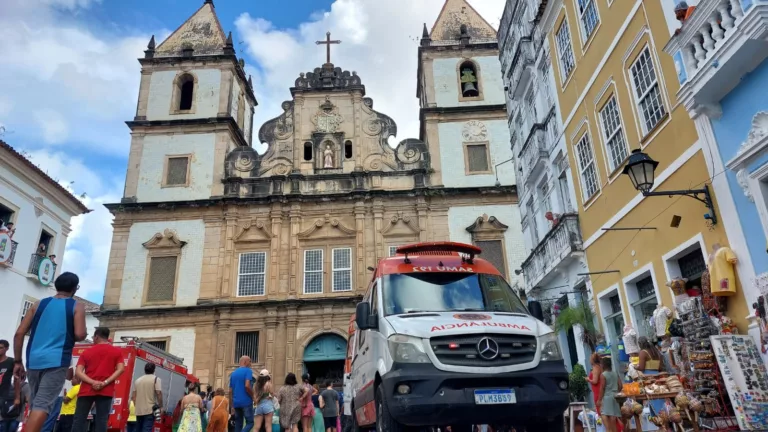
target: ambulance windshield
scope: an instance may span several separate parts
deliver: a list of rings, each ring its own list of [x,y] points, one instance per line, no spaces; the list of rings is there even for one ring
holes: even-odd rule
[[[522,302],[501,276],[485,274],[466,273],[429,272],[427,273],[409,273],[384,275],[383,280],[383,297],[386,315],[393,315],[422,312],[467,311],[507,312],[529,314]]]

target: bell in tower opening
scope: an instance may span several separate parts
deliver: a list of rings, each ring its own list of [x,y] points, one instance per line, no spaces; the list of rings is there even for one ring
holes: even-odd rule
[[[475,97],[479,96],[479,91],[477,87],[477,75],[474,64],[468,61],[461,65],[461,72],[462,70],[461,81],[462,93],[464,97]]]

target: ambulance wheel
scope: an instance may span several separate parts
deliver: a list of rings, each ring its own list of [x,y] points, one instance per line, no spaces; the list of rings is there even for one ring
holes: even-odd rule
[[[406,432],[406,428],[395,420],[390,414],[387,406],[387,402],[384,393],[383,387],[379,386],[376,391],[375,395],[376,411],[376,432]]]

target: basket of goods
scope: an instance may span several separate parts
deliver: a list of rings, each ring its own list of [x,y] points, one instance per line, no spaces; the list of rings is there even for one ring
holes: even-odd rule
[[[690,404],[690,400],[688,396],[682,393],[680,393],[674,399],[676,407],[681,410],[687,410]]]
[[[703,412],[704,408],[703,404],[699,399],[692,397],[689,400],[689,407],[691,411],[698,413]]]
[[[623,384],[622,392],[624,395],[631,396],[636,396],[641,394],[640,387],[640,383],[638,382],[634,382],[632,383],[627,383]]]
[[[649,385],[645,387],[645,392],[648,394],[656,394],[669,393],[669,388],[665,385],[653,384]]]
[[[633,400],[629,397],[622,405],[620,409],[622,416],[622,418],[627,419],[631,418],[633,414]]]
[[[671,409],[669,414],[669,418],[671,422],[679,424],[681,424],[683,420],[681,415],[679,411],[676,409]]]
[[[642,414],[643,410],[643,405],[635,401],[634,402],[632,405],[632,410],[633,414],[638,415]]]
[[[668,377],[666,380],[666,386],[668,387],[669,391],[669,392],[678,393],[683,391],[683,387],[682,384],[678,378],[678,377],[673,375],[673,376]]]
[[[712,361],[714,357],[713,353],[704,351],[705,352],[694,352],[690,354],[690,360],[693,361]]]

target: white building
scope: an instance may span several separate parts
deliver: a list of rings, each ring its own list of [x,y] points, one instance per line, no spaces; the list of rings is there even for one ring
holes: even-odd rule
[[[525,290],[529,298],[541,301],[548,321],[552,322],[551,312],[556,303],[561,309],[582,299],[576,292],[587,291],[588,279],[577,274],[587,272],[578,217],[575,208],[575,193],[571,176],[560,114],[555,93],[549,44],[539,25],[539,20],[544,9],[540,0],[507,0],[498,34],[501,65],[506,95],[511,146],[517,172],[517,182],[526,255],[520,269],[525,281]],[[580,330],[561,333],[561,342],[567,367],[585,360],[584,346],[579,342]]]
[[[78,199],[9,145],[0,140],[0,219],[4,224],[13,223],[14,232],[11,238],[7,232],[0,234],[0,286],[2,290],[2,300],[0,304],[0,338],[11,342],[10,356],[15,355],[12,351],[12,340],[16,329],[27,310],[36,301],[54,294],[53,281],[59,273],[70,228],[70,218],[90,211]],[[94,317],[89,314],[90,325],[95,328]],[[44,254],[39,246],[44,244]]]
[[[464,0],[447,0],[431,30],[424,27],[418,54],[419,58],[417,90],[421,108],[421,139],[429,143],[431,149],[440,149],[431,155],[433,167],[441,176],[441,185],[446,188],[474,188],[484,194],[504,194],[509,198],[499,202],[478,202],[472,206],[456,204],[448,208],[449,233],[450,240],[478,245],[483,249],[483,258],[494,264],[512,285],[522,287],[522,279],[516,271],[526,257],[520,224],[520,212],[514,187],[516,180],[509,141],[503,79],[500,71],[498,43],[495,30]]]

